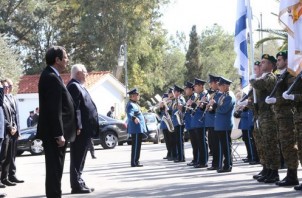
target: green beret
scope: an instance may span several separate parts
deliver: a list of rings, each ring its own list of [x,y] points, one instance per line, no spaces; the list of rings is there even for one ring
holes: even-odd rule
[[[281,51],[276,54],[276,58],[278,58],[278,56],[282,56],[284,60],[286,60],[288,56],[288,52],[286,51]]]
[[[260,61],[257,61],[253,64],[259,66],[260,66]]]
[[[262,57],[262,59],[266,59],[273,63],[274,65],[277,61],[274,56],[270,56],[269,54],[263,54]]]

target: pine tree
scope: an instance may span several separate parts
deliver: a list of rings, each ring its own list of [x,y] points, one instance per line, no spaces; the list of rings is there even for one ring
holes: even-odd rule
[[[196,26],[195,24],[192,28],[190,35],[190,39],[189,46],[186,56],[186,59],[185,66],[187,70],[185,73],[185,79],[189,81],[193,81],[195,77],[200,78],[200,77],[202,73],[202,67],[200,63],[200,42],[199,37],[196,31]]]

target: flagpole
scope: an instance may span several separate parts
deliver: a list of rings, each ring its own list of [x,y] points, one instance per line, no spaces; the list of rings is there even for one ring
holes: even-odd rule
[[[251,54],[250,63],[252,70],[252,74],[254,77],[254,68],[253,70],[254,62],[254,45],[253,40],[252,23],[252,11],[250,3],[250,0],[246,0],[247,10],[248,26],[249,32],[248,30],[250,37],[249,35],[250,43]],[[254,104],[257,104],[257,100],[256,93],[255,89],[253,87],[253,98]]]

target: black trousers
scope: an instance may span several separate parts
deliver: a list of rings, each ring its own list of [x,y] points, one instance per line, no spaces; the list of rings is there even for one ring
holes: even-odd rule
[[[212,137],[212,152],[213,156],[212,163],[212,167],[218,168],[219,166],[219,139],[218,134],[215,130],[214,132],[214,127],[209,127],[208,129],[208,133],[209,131]]]
[[[230,138],[231,131],[217,131],[219,142],[219,168],[226,169],[232,168],[232,148],[231,136]],[[223,163],[223,167],[222,164],[222,162]],[[223,162],[222,161],[223,159]]]
[[[197,163],[198,153],[198,142],[197,135],[194,130],[195,129],[192,129],[188,130],[190,137],[190,139],[192,147],[193,157],[192,161],[193,163]]]
[[[184,161],[185,160],[184,147],[183,133],[184,127],[183,125],[178,125],[180,126],[174,126],[174,134],[175,132],[174,138],[176,139],[174,139],[177,151],[177,160],[182,161]]]
[[[16,163],[15,161],[17,153],[17,139],[18,138],[14,137],[12,139],[12,153],[11,162],[9,168],[9,172],[8,176],[9,180],[11,178],[15,178],[16,176]]]
[[[90,141],[88,142],[88,146],[91,156],[94,157],[95,156],[95,152],[93,138],[90,138]]]
[[[172,150],[171,152],[172,148],[171,147],[172,133],[168,131],[170,130],[166,129],[163,129],[163,133],[166,146],[167,152],[167,153],[166,157],[168,158],[172,158]]]
[[[80,136],[83,134],[79,134],[81,135],[77,136],[75,141],[71,143],[70,144],[70,180],[71,188],[73,189],[77,189],[84,188],[86,185],[84,181],[81,176],[83,171],[87,154],[89,146],[90,143],[91,145],[91,139],[90,137]]]
[[[62,193],[61,188],[61,181],[63,172],[65,156],[67,143],[62,147],[58,147],[58,146],[55,139],[51,138],[52,139],[43,139],[43,145],[45,154],[46,174],[46,197],[53,198],[57,198],[61,197]]]
[[[5,136],[2,142],[0,156],[0,175],[1,181],[3,177],[4,179],[3,173],[3,172],[7,172],[5,173],[4,174],[6,174],[5,180],[7,178],[7,174],[9,169],[8,170],[9,166],[8,167],[7,162],[10,162],[10,160],[8,160],[9,156],[8,154],[9,150],[10,138],[7,134],[7,136]]]
[[[207,127],[206,129],[208,133],[208,141],[209,153],[212,153],[213,155],[213,149],[215,148],[213,148],[215,143],[214,132],[214,127]]]
[[[143,134],[141,133],[137,133],[135,134],[131,134],[132,141],[131,158],[131,166],[135,166],[139,164],[139,161],[141,149],[142,140]]]
[[[9,179],[8,178],[9,170],[13,155],[13,141],[12,137],[8,136],[6,136],[3,142],[1,152],[1,180]]]
[[[253,161],[257,161],[259,160],[257,154],[256,148],[255,145],[255,141],[254,143],[252,132],[254,130],[242,130],[242,138],[245,144],[247,152],[247,156],[248,160]]]
[[[196,134],[197,138],[197,144],[198,150],[197,159],[197,163],[201,165],[207,165],[208,163],[208,146],[206,132],[205,127],[201,128],[198,128],[194,129],[194,133]]]

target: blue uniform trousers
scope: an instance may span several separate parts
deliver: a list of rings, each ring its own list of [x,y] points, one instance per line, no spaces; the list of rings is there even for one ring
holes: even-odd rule
[[[131,158],[131,166],[135,166],[139,164],[140,153],[141,149],[142,140],[143,134],[141,133],[133,133],[135,134],[131,134],[132,141]]]

